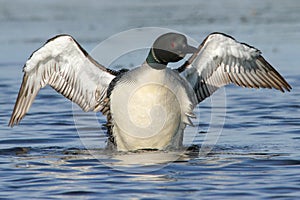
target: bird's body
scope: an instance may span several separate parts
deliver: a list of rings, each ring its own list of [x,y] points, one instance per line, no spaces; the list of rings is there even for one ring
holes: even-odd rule
[[[12,126],[20,121],[29,109],[40,88],[48,84],[67,98],[76,103],[85,111],[100,111],[107,116],[109,140],[113,147],[120,151],[129,151],[141,149],[155,149],[164,150],[170,148],[178,148],[182,147],[183,133],[186,125],[192,125],[190,118],[196,116],[192,113],[195,106],[209,96],[219,88],[230,83],[245,87],[256,88],[273,88],[283,91],[290,91],[291,87],[277,71],[261,56],[261,52],[255,48],[235,40],[230,36],[220,33],[213,33],[208,36],[197,49],[188,45],[186,37],[176,33],[168,33],[159,37],[154,43],[145,62],[135,69],[129,70],[117,71],[106,68],[97,62],[69,35],[59,35],[47,41],[45,45],[33,53],[24,66],[24,77],[9,125]],[[194,53],[184,65],[175,70],[167,67],[168,62],[177,62],[190,53]]]
[[[110,96],[110,110],[112,117],[113,128],[112,133],[119,150],[152,149],[163,149],[181,146],[182,136],[185,125],[190,123],[186,113],[191,113],[195,104],[195,98],[193,90],[179,74],[179,73],[169,68],[158,70],[152,68],[146,63],[126,73],[119,79]]]

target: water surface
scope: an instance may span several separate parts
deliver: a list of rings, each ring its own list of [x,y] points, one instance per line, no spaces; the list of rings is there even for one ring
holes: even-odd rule
[[[180,199],[269,199],[273,198],[286,199],[297,199],[300,195],[300,89],[299,67],[300,25],[300,1],[244,1],[232,0],[222,4],[218,1],[189,1],[178,3],[171,1],[156,2],[120,1],[109,3],[105,1],[74,1],[70,2],[29,0],[31,1],[0,1],[0,71],[0,103],[1,107],[0,118],[0,175],[0,199],[60,199],[64,198],[85,199],[115,198],[124,199],[163,199],[167,198]],[[121,31],[146,26],[155,26],[173,29],[187,34],[200,42],[208,33],[216,31],[225,32],[260,49],[265,57],[287,80],[293,87],[292,92],[284,94],[274,90],[252,90],[230,86],[216,94],[216,96],[226,94],[226,108],[225,123],[217,143],[208,155],[198,154],[196,150],[187,152],[158,152],[112,153],[105,150],[105,133],[87,125],[83,127],[86,135],[79,134],[74,122],[72,104],[49,87],[42,90],[35,101],[29,112],[20,125],[10,129],[7,125],[22,78],[22,67],[29,55],[49,38],[60,33],[72,34],[89,52],[101,41]],[[211,100],[207,99],[196,110],[200,120],[197,125],[195,138],[187,132],[185,142],[201,147],[207,134],[214,134],[209,131],[211,124]],[[134,65],[129,57],[122,60],[124,66]],[[85,146],[86,141],[91,145],[89,150]],[[100,122],[104,122],[104,118],[99,118]],[[89,116],[82,112],[82,116]]]

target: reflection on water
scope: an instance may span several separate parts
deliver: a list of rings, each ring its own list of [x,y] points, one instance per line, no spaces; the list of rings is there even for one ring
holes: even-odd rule
[[[68,1],[0,1],[0,39],[1,45],[0,52],[0,134],[0,199],[65,199],[69,198],[84,199],[114,198],[121,199],[160,199],[164,198],[199,199],[268,199],[272,198],[295,199],[300,196],[299,176],[300,156],[300,118],[299,63],[300,1],[288,0],[283,4],[272,0],[258,1],[246,1],[230,0],[222,4],[218,1],[183,1],[179,3],[171,1],[164,1],[159,5],[155,2],[129,1],[131,2],[73,1],[71,6]],[[47,39],[59,33],[68,33],[74,36],[87,50],[91,50],[102,40],[121,31],[143,26],[155,26],[171,28],[187,34],[200,41],[209,33],[215,31],[225,32],[262,50],[263,54],[287,79],[293,88],[292,92],[283,94],[272,90],[248,90],[231,86],[226,87],[226,113],[225,124],[216,146],[206,146],[213,150],[204,155],[198,152],[206,136],[210,134],[211,102],[208,98],[195,110],[200,120],[197,128],[199,133],[190,137],[188,130],[185,139],[187,145],[197,145],[185,152],[144,152],[116,153],[105,150],[106,140],[105,129],[90,126],[91,122],[88,114],[79,112],[85,124],[75,127],[71,103],[48,87],[41,91],[25,119],[17,126],[11,129],[7,125],[20,84],[22,75],[22,67],[27,57]],[[123,57],[120,64],[126,66],[136,65],[131,59]],[[97,116],[97,125],[104,123],[105,118]],[[78,134],[77,128],[81,128],[82,134]]]
[[[53,195],[60,199],[73,196],[85,196],[96,197],[106,190],[105,195],[116,195],[120,197],[158,197],[162,195],[176,196],[195,195],[204,195],[216,197],[248,196],[271,196],[275,197],[284,194],[295,197],[298,193],[297,186],[283,187],[279,178],[288,178],[289,184],[294,186],[299,180],[295,177],[289,177],[299,169],[300,161],[284,159],[285,154],[257,153],[234,153],[228,148],[217,146],[211,154],[205,157],[186,157],[171,163],[138,166],[132,164],[133,159],[143,156],[143,160],[158,155],[163,155],[164,153],[158,152],[118,154],[97,160],[87,150],[73,149],[64,149],[60,147],[56,147],[33,149],[11,149],[1,154],[3,161],[3,156],[14,155],[10,162],[1,162],[1,169],[10,175],[4,174],[1,187],[12,188],[16,191],[36,190],[40,191],[40,196]],[[15,198],[27,196],[22,193],[14,193]],[[93,150],[103,155],[103,150]],[[276,189],[276,193],[269,193],[271,189]],[[2,194],[13,195],[2,190]],[[286,167],[290,170],[282,170]]]

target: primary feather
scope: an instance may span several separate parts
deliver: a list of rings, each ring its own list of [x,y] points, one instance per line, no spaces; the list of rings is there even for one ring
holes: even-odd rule
[[[285,91],[290,91],[291,87],[284,79],[262,56],[259,50],[246,44],[238,42],[230,36],[220,33],[212,33],[205,39],[199,47],[198,52],[189,59],[189,63],[186,65],[178,68],[193,87],[198,99],[198,103],[213,94],[219,88],[230,83],[233,83],[239,86],[251,88],[274,88],[283,92]]]
[[[43,46],[32,54],[24,66],[24,76],[10,121],[9,126],[16,124],[22,119],[29,109],[40,89],[48,85],[54,88],[58,92],[77,104],[85,111],[100,111],[104,106],[102,103],[106,96],[106,91],[109,84],[114,77],[112,71],[99,64],[89,56],[83,48],[69,35],[59,35],[47,41],[44,46]]]

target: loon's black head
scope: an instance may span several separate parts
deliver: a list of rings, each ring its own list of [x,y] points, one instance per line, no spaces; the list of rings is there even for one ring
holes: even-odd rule
[[[150,51],[146,61],[150,66],[154,68],[161,69],[165,68],[168,63],[171,62],[177,62],[184,58],[186,54],[193,53],[198,49],[194,47],[189,45],[188,46],[187,39],[184,35],[176,33],[166,33],[157,38],[154,43]]]

